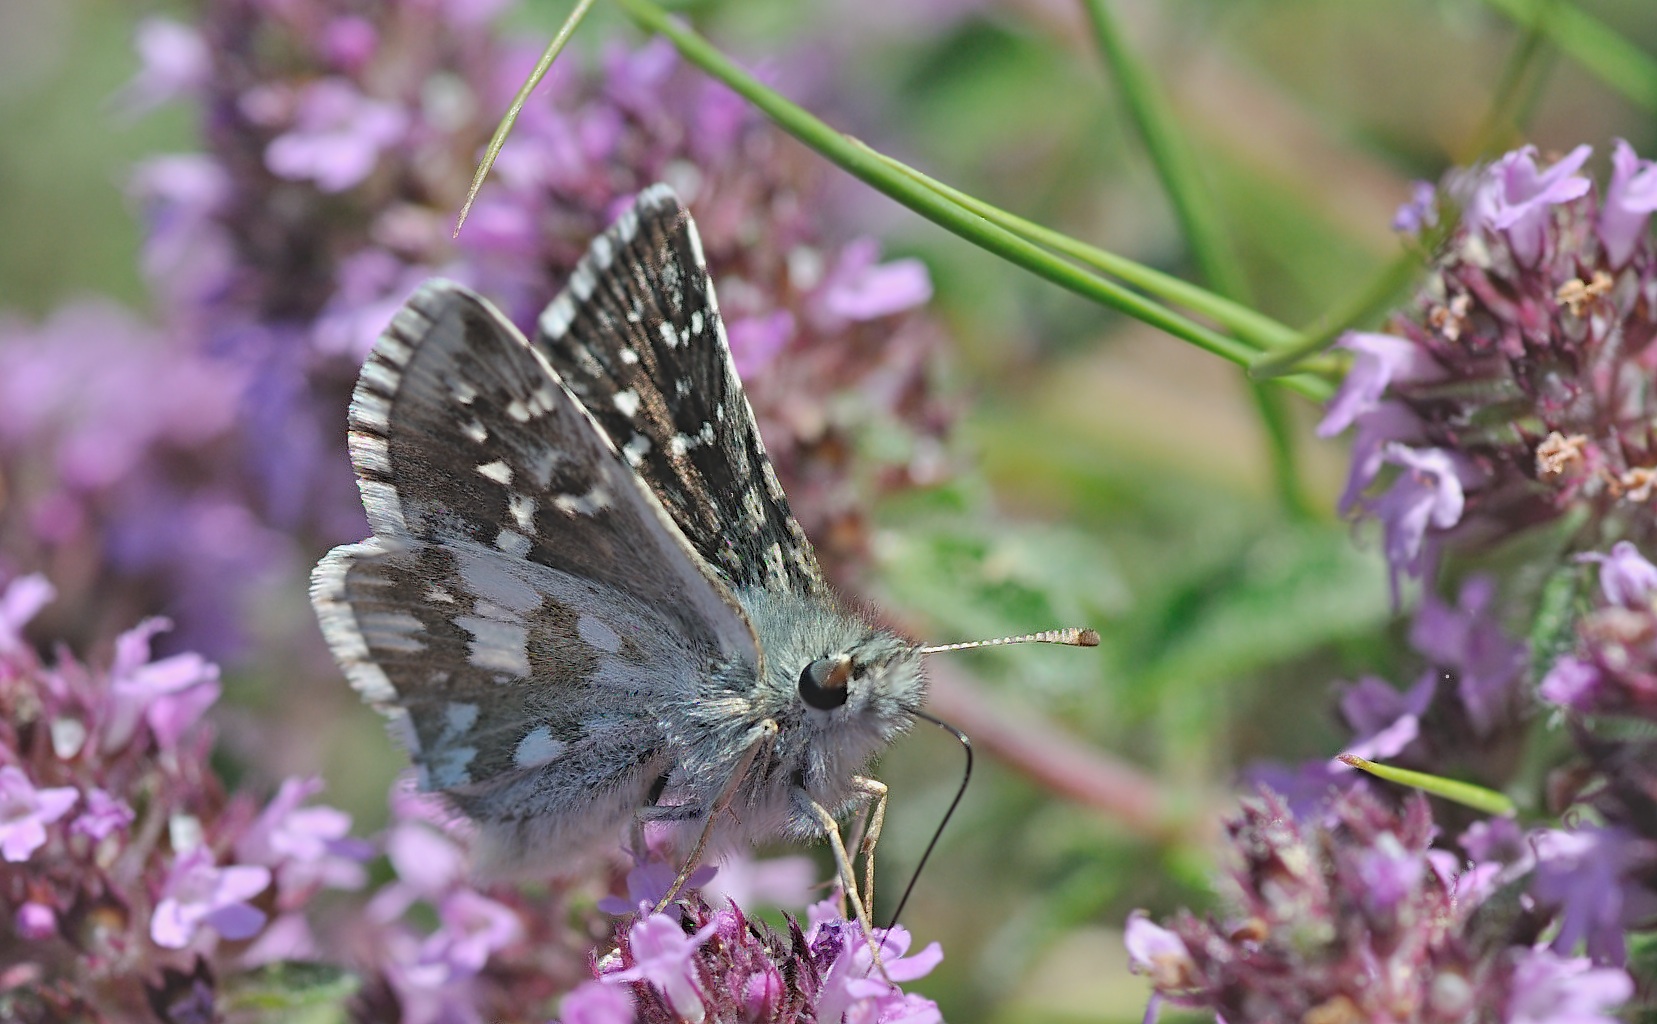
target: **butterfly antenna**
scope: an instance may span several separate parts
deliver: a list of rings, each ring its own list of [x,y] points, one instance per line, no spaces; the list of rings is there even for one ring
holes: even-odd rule
[[[919,654],[931,654],[985,647],[1001,646],[1025,643],[1048,643],[1079,647],[1097,647],[1100,642],[1100,634],[1092,628],[1070,627],[1003,638],[920,647]]]
[[[965,755],[965,761],[962,779],[960,786],[919,860],[905,889],[887,925],[887,930],[896,925],[915,887],[922,872],[940,839],[943,832],[964,796],[971,778],[973,763],[973,750],[969,739],[965,733],[953,725],[920,711],[914,711],[915,717],[928,721],[954,736],[961,745]]]

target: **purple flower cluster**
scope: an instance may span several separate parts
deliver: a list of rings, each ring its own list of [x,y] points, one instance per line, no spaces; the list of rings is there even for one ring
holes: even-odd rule
[[[941,1024],[941,1015],[932,1000],[902,990],[897,985],[927,975],[944,956],[936,942],[911,956],[911,936],[901,926],[875,931],[879,965],[858,923],[846,920],[831,899],[810,907],[806,930],[790,917],[787,936],[746,917],[734,902],[717,911],[699,897],[680,902],[684,917],[666,913],[642,915],[621,934],[618,950],[594,963],[594,979],[574,989],[562,1002],[563,1024],[701,1024],[780,1024],[807,1018],[829,1024]]]
[[[1224,895],[1230,909],[1222,918],[1201,918],[1183,911],[1164,928],[1137,914],[1128,921],[1127,940],[1132,968],[1148,977],[1159,1001],[1210,1010],[1229,1024],[1274,1021],[1376,1021],[1613,1024],[1612,1011],[1632,995],[1633,983],[1623,969],[1568,955],[1580,934],[1570,934],[1575,906],[1562,914],[1566,924],[1552,948],[1536,940],[1547,919],[1539,909],[1527,913],[1509,886],[1532,876],[1539,892],[1582,865],[1543,848],[1545,839],[1585,854],[1597,836],[1546,832],[1530,854],[1509,822],[1490,823],[1463,838],[1472,863],[1431,845],[1436,830],[1425,798],[1415,797],[1396,810],[1359,787],[1338,796],[1321,810],[1298,818],[1269,790],[1244,802],[1239,817],[1227,826],[1232,863]]]
[[[334,808],[303,805],[320,784],[290,779],[262,810],[247,796],[227,797],[207,764],[213,736],[202,717],[220,693],[217,667],[192,653],[152,659],[149,642],[167,623],[153,619],[119,636],[111,666],[96,671],[63,652],[47,664],[24,637],[24,629],[55,595],[43,577],[12,579],[0,592],[0,948],[10,1020],[130,1020],[167,993],[170,978],[222,976],[279,958],[314,954],[306,912],[318,889],[360,887],[366,847],[347,838],[350,819]],[[187,998],[213,1006],[211,981],[190,985]]]
[[[1589,553],[1581,559],[1599,563],[1600,603],[1578,621],[1576,649],[1558,658],[1542,681],[1540,694],[1546,701],[1582,714],[1627,714],[1657,723],[1657,566],[1646,560],[1632,543],[1623,540],[1614,545],[1608,555]]]
[[[1353,366],[1318,430],[1327,437],[1355,427],[1353,462],[1341,508],[1379,519],[1394,578],[1428,576],[1447,543],[1474,550],[1579,509],[1585,516],[1584,536],[1657,540],[1651,509],[1657,459],[1646,425],[1657,410],[1648,382],[1657,334],[1657,253],[1645,228],[1657,202],[1657,166],[1618,141],[1609,182],[1600,190],[1579,173],[1591,151],[1584,145],[1544,168],[1532,146],[1518,150],[1481,169],[1452,176],[1431,205],[1419,194],[1399,221],[1407,227],[1427,228],[1441,208],[1455,219],[1436,246],[1427,279],[1407,308],[1392,319],[1388,334],[1348,333],[1338,344],[1354,354]]]

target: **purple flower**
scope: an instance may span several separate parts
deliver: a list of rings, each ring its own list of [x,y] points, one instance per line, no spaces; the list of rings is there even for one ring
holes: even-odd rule
[[[578,986],[565,996],[560,1004],[559,1024],[634,1024],[636,1013],[631,992],[627,987],[610,985],[597,981],[588,981]]]
[[[773,858],[757,858],[739,853],[727,857],[720,865],[717,873],[704,883],[706,892],[713,902],[728,901],[742,907],[770,906],[786,910],[799,910],[813,902],[817,880],[815,863],[806,856],[789,856]]]
[[[1486,736],[1515,709],[1519,682],[1529,663],[1527,644],[1510,639],[1495,619],[1495,582],[1487,576],[1472,576],[1463,585],[1456,609],[1451,609],[1431,594],[1425,595],[1411,630],[1410,643],[1437,666],[1457,670],[1457,692],[1477,735]]]
[[[71,823],[70,830],[87,836],[95,841],[101,841],[116,831],[125,829],[135,819],[135,813],[127,803],[102,789],[94,787],[84,793],[86,809]]]
[[[1531,839],[1538,864],[1531,891],[1543,904],[1560,908],[1560,928],[1551,948],[1563,956],[1585,942],[1587,955],[1597,963],[1622,965],[1626,955],[1623,928],[1657,909],[1657,894],[1641,893],[1629,884],[1630,873],[1656,859],[1649,844],[1618,828],[1583,828],[1572,830],[1544,830]]]
[[[1643,557],[1630,541],[1619,541],[1613,546],[1609,555],[1590,552],[1578,556],[1579,560],[1596,562],[1600,564],[1599,581],[1603,595],[1610,604],[1638,610],[1650,610],[1653,596],[1657,591],[1657,567]]]
[[[1441,379],[1446,373],[1423,349],[1408,340],[1386,334],[1348,331],[1337,343],[1337,347],[1356,353],[1351,368],[1317,428],[1318,436],[1331,437],[1344,431],[1362,416],[1378,408],[1383,394],[1393,382],[1408,383]]]
[[[1612,155],[1612,174],[1607,186],[1596,229],[1608,262],[1612,267],[1621,267],[1628,262],[1645,232],[1650,215],[1657,210],[1657,163],[1638,158],[1629,143],[1617,138]]]
[[[37,789],[27,775],[18,767],[7,765],[0,768],[0,856],[12,863],[25,861],[47,841],[46,827],[62,818],[77,801],[80,793],[73,787],[58,787]]]
[[[250,938],[263,927],[267,915],[246,902],[269,887],[272,873],[264,866],[236,865],[219,868],[210,850],[199,846],[177,855],[151,919],[150,936],[157,945],[171,949],[181,949],[190,944],[204,925],[228,940]]]
[[[427,941],[430,947],[441,949],[441,958],[464,972],[479,973],[492,954],[523,938],[523,928],[517,914],[513,909],[469,889],[459,889],[446,895],[438,906],[440,927]]]
[[[32,900],[23,902],[18,908],[14,916],[14,926],[17,936],[28,941],[35,942],[43,941],[54,937],[58,931],[57,915],[50,906]]]
[[[275,869],[282,891],[302,891],[320,885],[349,889],[361,888],[366,878],[361,862],[369,856],[367,845],[347,839],[351,823],[351,815],[328,806],[300,807],[301,803],[322,790],[322,780],[293,778],[285,779],[278,792],[236,844],[237,857],[242,863],[261,864]]]
[[[1587,958],[1563,959],[1545,947],[1521,952],[1515,959],[1511,991],[1505,1006],[1504,1024],[1617,1024],[1618,1017],[1609,1012],[1626,1001],[1633,993],[1634,987],[1628,973],[1616,968],[1594,967]]]
[[[1423,227],[1434,227],[1438,224],[1437,188],[1432,182],[1418,180],[1411,183],[1411,199],[1399,206],[1393,218],[1392,227],[1394,231],[1410,234],[1419,234]]]
[[[740,318],[727,323],[728,340],[739,376],[747,380],[764,371],[775,357],[786,347],[795,334],[796,326],[793,314],[786,310],[775,310],[768,314]]]
[[[1505,231],[1515,257],[1522,266],[1535,266],[1542,258],[1546,229],[1553,207],[1585,195],[1590,187],[1590,181],[1576,174],[1591,154],[1591,146],[1580,145],[1544,172],[1537,168],[1535,146],[1528,146],[1504,156],[1492,165],[1470,204],[1469,219],[1491,230]]]
[[[1436,672],[1429,672],[1404,694],[1376,677],[1363,677],[1341,694],[1340,705],[1342,717],[1358,738],[1346,747],[1344,752],[1372,760],[1386,760],[1396,756],[1420,735],[1420,718],[1432,701],[1436,684]],[[1341,770],[1350,771],[1343,762]]]
[[[132,113],[143,112],[192,91],[205,83],[211,71],[211,55],[199,32],[183,24],[166,18],[150,17],[141,21],[137,27],[134,44],[141,62],[140,70],[118,96],[122,106]]]
[[[117,638],[116,655],[111,671],[112,710],[105,726],[102,746],[107,752],[130,741],[140,720],[146,723],[161,749],[171,749],[217,699],[221,692],[218,667],[195,653],[180,654],[157,661],[149,661],[151,636],[171,628],[169,620],[157,618],[148,620]]]
[[[1129,956],[1129,966],[1133,973],[1146,975],[1157,990],[1178,991],[1189,986],[1194,965],[1185,944],[1177,934],[1152,922],[1144,911],[1135,911],[1129,917],[1125,928],[1124,943]]]
[[[1386,492],[1369,504],[1369,509],[1382,521],[1386,556],[1392,571],[1393,587],[1396,595],[1400,573],[1420,577],[1424,568],[1425,555],[1424,542],[1428,527],[1446,531],[1460,521],[1465,505],[1464,474],[1471,475],[1450,451],[1436,448],[1418,449],[1390,442],[1383,449],[1384,460],[1401,467],[1402,471]]]
[[[57,591],[43,575],[34,574],[11,579],[0,594],[0,659],[8,659],[28,650],[22,631],[39,611],[54,599]]]
[[[648,855],[643,859],[637,860],[626,876],[627,898],[608,896],[600,899],[596,905],[606,913],[621,915],[642,911],[648,913],[668,892],[678,875],[678,870],[671,862]],[[695,889],[706,885],[720,869],[704,865],[693,871],[687,879],[684,889]]]
[[[312,180],[324,192],[341,192],[362,182],[374,169],[382,152],[397,144],[408,130],[409,116],[399,107],[364,96],[352,82],[343,78],[326,78],[303,87],[296,101],[292,128],[272,140],[265,154],[266,165],[275,175],[296,180]]]
[[[938,1024],[942,1019],[934,1002],[907,995],[884,979],[889,978],[892,983],[914,980],[931,972],[944,957],[940,946],[935,941],[913,956],[907,956],[913,938],[902,926],[874,930],[874,938],[879,949],[884,978],[874,969],[874,958],[859,924],[839,918],[835,900],[826,900],[810,908],[814,926],[806,935],[814,949],[835,949],[835,956],[824,976],[817,1011],[819,1020],[832,1021],[844,1020],[845,1024],[871,1024],[910,1020],[918,1024]]]
[[[1579,712],[1591,712],[1599,701],[1603,680],[1602,674],[1593,664],[1571,655],[1563,655],[1557,659],[1539,685],[1539,694],[1544,701]]]
[[[844,247],[837,262],[824,281],[817,297],[823,315],[833,320],[859,322],[892,315],[924,305],[932,296],[931,282],[925,265],[915,259],[905,259],[879,264],[879,242],[867,237],[855,240]]]
[[[604,981],[647,981],[659,990],[674,1013],[694,1024],[705,1017],[705,1008],[698,989],[694,958],[697,948],[717,930],[717,921],[712,921],[688,937],[678,921],[665,914],[652,914],[635,923],[628,931],[629,951],[635,962],[633,967],[604,975]]]

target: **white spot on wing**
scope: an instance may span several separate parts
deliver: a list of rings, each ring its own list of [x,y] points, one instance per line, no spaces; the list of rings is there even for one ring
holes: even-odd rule
[[[527,627],[519,622],[511,622],[480,616],[456,616],[453,622],[473,635],[469,647],[468,662],[478,668],[505,673],[526,679],[530,674],[527,652]]]
[[[500,550],[515,557],[522,557],[528,554],[533,545],[529,537],[512,529],[503,527],[498,533],[495,542],[496,547]]]
[[[669,322],[663,321],[659,326],[659,332],[663,342],[669,349],[676,348],[679,340],[677,333]]]
[[[595,266],[601,270],[605,269],[612,263],[614,255],[610,239],[604,235],[600,235],[592,240],[589,250],[589,255]]]
[[[651,449],[651,441],[648,436],[641,434],[636,434],[623,446],[622,451],[629,464],[636,467],[641,464],[644,456]]]
[[[511,468],[502,460],[496,460],[489,463],[480,465],[476,467],[478,473],[504,486],[510,485],[513,476]]]
[[[582,640],[589,645],[608,654],[613,654],[620,650],[621,640],[619,634],[604,621],[592,615],[582,615],[577,622],[577,630]]]
[[[590,297],[595,287],[596,282],[589,268],[584,264],[579,264],[571,276],[568,287],[569,291],[575,295],[578,300],[585,301]]]
[[[624,389],[615,393],[612,400],[615,407],[625,416],[631,418],[637,414],[640,404],[640,397],[634,389]]]
[[[449,788],[466,784],[470,781],[469,765],[476,755],[476,748],[468,746],[442,749],[433,752],[422,767],[421,788]]]
[[[521,769],[536,767],[558,758],[567,749],[567,744],[552,737],[550,727],[543,725],[526,734],[518,744],[514,754],[514,765]]]
[[[480,444],[486,442],[489,436],[487,429],[480,420],[475,418],[462,425],[462,433],[475,442]]]
[[[443,735],[449,737],[460,737],[473,727],[479,717],[479,707],[473,703],[451,701],[445,704]]]
[[[573,320],[574,314],[574,306],[567,293],[561,293],[543,312],[539,321],[540,331],[549,338],[555,340],[564,336]]]
[[[534,517],[536,509],[536,503],[534,499],[526,495],[516,492],[511,492],[508,498],[508,505],[509,511],[521,530],[526,534],[534,534]]]
[[[630,365],[635,365],[639,363],[639,357],[636,351],[630,347],[624,347],[619,350],[619,356],[623,364]]]
[[[562,511],[569,514],[592,515],[610,506],[611,496],[601,485],[597,485],[588,493],[576,496],[560,495],[554,499],[554,505]]]

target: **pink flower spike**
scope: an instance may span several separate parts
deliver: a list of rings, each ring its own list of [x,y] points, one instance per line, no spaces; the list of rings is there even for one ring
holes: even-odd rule
[[[21,769],[10,765],[0,768],[0,856],[12,863],[25,861],[47,841],[46,827],[64,816],[78,799],[80,793],[73,787],[37,789]]]
[[[1628,262],[1645,230],[1650,216],[1657,209],[1657,162],[1639,159],[1626,141],[1617,139],[1612,154],[1612,174],[1607,186],[1596,229],[1610,266],[1619,267]]]
[[[264,926],[266,915],[246,902],[268,887],[271,881],[271,870],[262,866],[236,865],[219,868],[207,848],[197,847],[177,856],[151,920],[150,936],[157,945],[171,949],[186,948],[204,925],[225,938],[234,940],[252,937]]]
[[[117,638],[116,656],[111,669],[112,712],[104,725],[102,747],[107,751],[118,749],[131,740],[140,720],[146,723],[160,748],[170,750],[220,696],[219,668],[196,653],[184,653],[157,661],[148,661],[152,635],[172,628],[168,619],[152,618]]]

